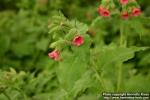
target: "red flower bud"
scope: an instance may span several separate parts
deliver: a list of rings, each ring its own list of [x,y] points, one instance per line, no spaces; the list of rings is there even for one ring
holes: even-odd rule
[[[106,8],[105,8],[101,6],[98,8],[98,12],[101,16],[105,17],[109,17],[110,15],[109,9],[108,11]]]
[[[120,0],[120,2],[122,5],[126,5],[128,2],[128,0]]]
[[[76,36],[75,36],[72,42],[75,46],[79,46],[83,44],[84,42],[84,38],[82,36],[78,35]]]
[[[57,50],[55,50],[49,53],[48,54],[49,58],[54,59],[56,61],[57,61],[61,58],[59,58],[60,56],[60,52]]]
[[[130,15],[135,16],[139,16],[141,14],[141,10],[138,8],[133,8],[132,10],[132,14]]]
[[[123,12],[121,16],[122,16],[123,19],[127,20],[129,17],[129,15],[127,11],[126,11],[124,12]]]

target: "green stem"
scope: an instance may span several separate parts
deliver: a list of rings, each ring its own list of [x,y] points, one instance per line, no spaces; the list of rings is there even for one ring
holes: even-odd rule
[[[121,89],[122,81],[122,73],[123,75],[122,71],[122,67],[123,63],[121,62],[119,62],[118,65],[118,72],[117,85],[117,91],[118,93]],[[125,34],[124,31],[124,22],[121,22],[120,29],[120,47],[126,47],[126,39],[124,35]]]
[[[126,47],[126,38],[124,34],[125,34],[124,31],[124,22],[121,22],[120,29],[120,47]]]
[[[118,93],[121,89],[122,79],[122,63],[119,63],[118,66],[118,76],[117,87],[117,91]]]
[[[103,79],[100,74],[97,70],[97,66],[93,61],[92,63],[93,67],[92,68],[93,70],[96,74],[96,76],[101,85],[104,90],[106,90],[106,85],[105,87]]]

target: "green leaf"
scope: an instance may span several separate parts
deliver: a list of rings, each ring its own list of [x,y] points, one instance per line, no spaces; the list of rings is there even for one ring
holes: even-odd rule
[[[65,46],[67,43],[67,41],[66,41],[61,38],[57,41],[55,42],[54,42],[51,44],[50,45],[51,48],[61,49],[61,48],[65,47]]]
[[[150,84],[149,86],[150,80],[150,75],[145,76],[140,74],[133,76],[126,80],[125,85],[125,91],[132,92],[138,92],[136,91],[141,92],[145,91],[143,92],[149,92],[150,90]]]
[[[114,87],[117,81],[118,73],[117,74],[118,70],[118,65],[119,63],[123,63],[134,57],[135,52],[142,50],[148,49],[145,47],[129,47],[131,48],[119,47],[114,46],[110,45],[112,46],[104,47],[99,50],[100,52],[95,54],[95,57],[92,59],[96,59],[94,60],[96,65],[97,65],[97,68],[100,73],[100,74],[104,80],[103,80],[106,86],[107,85],[108,85],[106,89],[110,91],[114,91],[115,88]],[[128,72],[126,71],[122,73],[126,74]]]
[[[87,67],[88,67],[88,63],[90,58],[89,51],[90,41],[89,36],[85,34],[84,36],[83,34],[84,39],[84,43],[80,46],[79,47],[75,46],[72,46],[73,54],[68,51],[69,50],[63,51],[62,57],[60,57],[64,60],[63,61],[59,63],[58,69],[57,72],[58,77],[61,84],[64,89],[69,90],[73,87],[76,81],[81,78],[82,74],[85,72]]]
[[[134,53],[138,51],[147,49],[147,47],[132,47],[128,48],[120,47],[105,47],[107,48],[102,48],[102,50],[100,50],[99,58],[100,60],[100,66],[98,67],[106,68],[104,67],[108,67],[112,64],[115,63],[128,61],[130,59],[134,57]]]
[[[74,98],[81,94],[88,88],[91,86],[92,79],[91,75],[92,76],[90,69],[89,71],[85,72],[80,79],[75,82],[75,84],[72,89],[70,93],[72,95],[73,95]]]
[[[6,36],[0,36],[0,55],[2,55],[6,52],[8,51],[10,44],[10,37]]]
[[[86,71],[87,66],[88,66],[86,62],[86,59],[82,57],[82,58],[78,55],[70,55],[68,56],[62,58],[64,58],[62,62],[60,62],[58,68],[57,72],[58,78],[62,87],[63,88],[68,91],[72,88],[77,80],[81,78],[82,74]],[[66,51],[66,54],[64,52],[64,56],[65,55],[68,55]]]
[[[72,28],[72,30],[71,28],[65,37],[66,40],[72,40],[72,39],[75,35],[76,33],[77,35],[77,29],[76,28]]]
[[[150,53],[145,53],[147,54],[143,56],[145,57],[142,57],[139,63],[140,66],[147,66],[145,65],[149,66],[150,64]]]
[[[49,41],[49,39],[45,38],[44,38],[40,40],[36,43],[36,48],[43,51],[46,51],[48,47]]]
[[[85,34],[88,30],[88,26],[85,24],[81,23],[77,21],[77,23],[75,20],[75,27],[77,28],[77,32],[80,34]]]
[[[12,47],[13,52],[19,57],[25,56],[28,55],[32,55],[34,51],[34,45],[30,43],[26,42],[18,42],[20,43],[13,44]]]
[[[98,100],[97,96],[93,95],[86,95],[81,97],[77,100]]]

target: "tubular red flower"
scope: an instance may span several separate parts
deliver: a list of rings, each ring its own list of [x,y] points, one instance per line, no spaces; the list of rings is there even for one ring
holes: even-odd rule
[[[75,46],[79,46],[83,44],[84,42],[84,38],[80,35],[76,35],[78,36],[75,36],[72,42]]]
[[[122,13],[121,16],[123,19],[127,20],[129,17],[129,15],[127,11],[126,11]]]
[[[126,5],[128,2],[128,0],[120,0],[120,2],[122,5]]]
[[[48,54],[49,58],[54,59],[56,61],[60,59],[60,52],[57,50],[55,50],[49,53]]]
[[[101,6],[98,8],[98,12],[101,16],[105,17],[109,17],[110,15],[110,14],[109,10]]]
[[[141,10],[138,8],[133,8],[132,10],[132,14],[130,15],[135,16],[139,16],[141,14]]]

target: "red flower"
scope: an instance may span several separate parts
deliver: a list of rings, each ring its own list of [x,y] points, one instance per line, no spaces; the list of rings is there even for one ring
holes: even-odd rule
[[[61,58],[59,58],[60,56],[60,52],[57,50],[55,50],[49,53],[48,54],[49,58],[54,59],[56,61],[57,61]]]
[[[132,10],[132,14],[130,15],[135,16],[139,16],[141,14],[141,10],[138,8],[133,8]]]
[[[98,12],[101,16],[105,17],[109,17],[110,15],[109,9],[108,11],[106,8],[105,8],[101,6],[98,8]]]
[[[120,2],[122,5],[126,5],[128,2],[128,0],[120,0]]]
[[[123,19],[127,20],[129,17],[129,15],[127,11],[126,11],[124,12],[123,12],[121,16],[122,16]]]
[[[75,46],[79,46],[83,44],[84,42],[84,38],[82,36],[78,35],[76,36],[75,36],[72,42]]]

